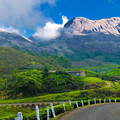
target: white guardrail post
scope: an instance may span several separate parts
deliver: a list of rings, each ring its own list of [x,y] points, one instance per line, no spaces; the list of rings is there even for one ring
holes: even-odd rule
[[[77,100],[76,103],[77,109],[79,107],[78,104]]]
[[[65,110],[65,103],[63,102],[64,112]]]
[[[90,105],[90,100],[88,98],[88,105]]]
[[[18,120],[18,116],[17,118],[16,116],[14,120]]]
[[[40,120],[39,112],[39,108],[37,104],[36,108],[36,112],[37,120]]]
[[[23,120],[22,112],[18,112],[18,120]]]
[[[55,118],[56,117],[55,112],[53,107],[53,103],[51,103],[51,107],[53,116]]]
[[[101,103],[101,99],[99,99],[99,103]]]
[[[115,98],[115,102],[116,104],[116,100]]]
[[[69,103],[71,107],[71,100],[69,100]]]
[[[106,99],[104,97],[104,103],[106,103]]]
[[[49,106],[47,106],[47,120],[49,120]]]
[[[109,103],[111,103],[111,99],[109,97]]]
[[[82,99],[81,101],[82,107],[84,107],[84,103]]]
[[[96,99],[94,99],[94,104],[96,104]]]

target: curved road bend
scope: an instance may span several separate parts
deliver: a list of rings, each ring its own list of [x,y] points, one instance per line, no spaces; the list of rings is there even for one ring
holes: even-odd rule
[[[64,115],[57,120],[120,120],[120,103],[110,103],[112,104],[107,104],[95,105],[87,107],[76,109]]]

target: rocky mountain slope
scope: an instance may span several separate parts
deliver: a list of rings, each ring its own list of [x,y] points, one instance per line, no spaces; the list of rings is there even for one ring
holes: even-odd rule
[[[4,30],[0,29],[0,46],[11,47],[15,45],[16,45],[24,49],[29,49],[30,48],[34,50],[36,50],[36,44],[31,40],[27,38],[26,38],[23,36],[19,34],[15,33],[11,33]]]
[[[115,17],[107,19],[95,20],[90,20],[86,18],[80,17],[76,17],[78,18],[75,18],[69,21],[65,26],[66,30],[65,31],[66,34],[79,35],[87,35],[93,33],[101,33],[109,35],[120,35],[120,19],[119,17]]]
[[[79,17],[71,20],[64,26],[63,33],[60,37],[50,41],[39,43],[39,49],[42,50],[54,53],[58,53],[59,55],[63,55],[71,59],[72,60],[74,65],[76,66],[82,66],[83,62],[86,61],[86,63],[84,63],[86,66],[91,64],[92,65],[96,65],[103,64],[107,62],[117,63],[120,64],[120,59],[119,55],[120,51],[120,18],[116,17],[108,19],[95,20],[95,21],[84,18]],[[80,63],[78,64],[76,65],[76,63]]]

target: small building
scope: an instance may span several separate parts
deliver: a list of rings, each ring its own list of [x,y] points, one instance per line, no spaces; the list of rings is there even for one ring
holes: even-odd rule
[[[81,76],[85,77],[86,75],[85,71],[67,71],[70,75],[77,76]]]

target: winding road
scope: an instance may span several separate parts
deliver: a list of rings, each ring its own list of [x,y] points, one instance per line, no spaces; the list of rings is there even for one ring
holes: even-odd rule
[[[110,104],[102,104],[90,106],[82,108],[76,109],[64,115],[57,120],[119,120],[120,118],[120,103],[112,103]]]

